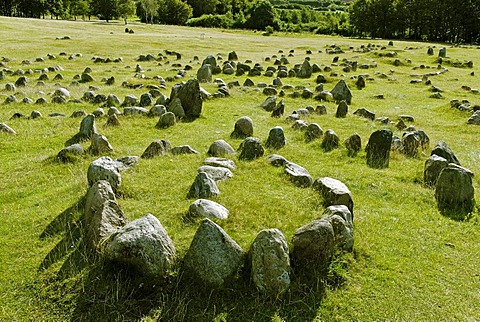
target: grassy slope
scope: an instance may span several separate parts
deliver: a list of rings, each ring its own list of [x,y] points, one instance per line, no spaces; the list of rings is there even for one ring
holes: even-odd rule
[[[304,143],[302,134],[294,131],[284,119],[272,119],[257,106],[266,98],[258,93],[234,89],[230,98],[205,102],[203,116],[193,123],[181,124],[166,130],[155,130],[156,119],[121,118],[122,128],[103,128],[104,119],[98,122],[99,131],[108,137],[115,150],[112,156],[139,155],[152,140],[162,138],[170,140],[173,145],[189,144],[203,154],[196,156],[174,156],[141,161],[139,165],[123,173],[121,206],[131,220],[150,212],[157,216],[170,234],[181,254],[186,251],[196,228],[196,223],[185,223],[181,218],[191,202],[184,197],[211,142],[223,138],[236,147],[241,141],[228,138],[235,121],[239,116],[248,115],[254,120],[256,136],[266,140],[269,129],[276,125],[284,126],[288,143],[279,153],[308,169],[314,177],[329,176],[339,179],[350,187],[355,201],[355,258],[348,267],[347,281],[341,288],[328,290],[326,298],[307,302],[308,309],[302,308],[302,300],[292,295],[290,302],[265,303],[255,295],[234,300],[217,308],[210,303],[185,303],[181,306],[190,317],[203,315],[206,320],[227,315],[227,320],[238,320],[241,313],[252,320],[288,319],[293,320],[433,320],[447,319],[471,320],[480,318],[478,291],[480,279],[476,263],[480,257],[479,232],[476,217],[467,222],[457,222],[441,216],[436,209],[433,191],[421,186],[423,165],[429,151],[414,160],[392,153],[390,167],[382,171],[366,168],[364,152],[353,159],[347,157],[344,148],[327,153],[320,150],[318,142]],[[27,114],[37,108],[45,115],[52,112],[70,113],[76,109],[95,110],[93,105],[28,106],[20,103],[0,106],[0,119],[18,131],[17,137],[1,134],[0,203],[0,319],[29,319],[52,320],[88,318],[76,297],[85,276],[62,282],[49,283],[59,265],[41,274],[37,270],[42,260],[62,237],[56,236],[41,240],[38,236],[54,218],[79,200],[86,190],[86,169],[94,157],[88,157],[72,165],[60,165],[50,160],[78,129],[79,119],[55,118],[8,120],[15,111]],[[114,74],[118,84],[134,76],[135,59],[139,54],[157,53],[169,48],[183,54],[182,64],[188,64],[195,54],[201,59],[208,54],[222,54],[225,58],[230,50],[236,50],[241,60],[250,59],[257,63],[281,50],[296,49],[291,63],[302,62],[306,48],[312,50],[311,61],[320,64],[330,64],[333,57],[324,53],[327,45],[337,44],[345,49],[370,42],[386,46],[386,40],[371,41],[300,35],[277,35],[267,38],[250,32],[231,32],[159,26],[131,25],[136,34],[126,36],[123,24],[112,24],[0,18],[1,55],[16,59],[6,65],[13,69],[42,68],[59,64],[65,69],[63,85],[68,87],[74,75],[82,72],[86,66],[92,67],[101,94],[115,93],[121,98],[130,93],[140,96],[145,90],[127,90],[118,86],[109,89],[98,81]],[[480,88],[478,77],[469,76],[470,70],[451,67],[449,73],[431,78],[433,84],[445,90],[443,100],[430,99],[427,85],[409,85],[413,67],[422,64],[436,66],[433,58],[426,55],[427,44],[398,42],[390,49],[398,51],[400,60],[412,59],[412,66],[394,67],[392,58],[379,58],[372,53],[360,54],[349,51],[339,56],[364,62],[378,61],[378,68],[366,71],[371,75],[395,69],[394,82],[377,78],[361,91],[356,90],[349,79],[354,97],[351,112],[362,106],[395,121],[398,114],[410,114],[416,117],[415,126],[428,134],[433,145],[440,140],[446,140],[462,163],[478,175],[479,150],[478,127],[465,125],[467,114],[449,108],[449,99],[458,98],[478,102],[478,97],[459,88],[464,85]],[[264,158],[250,163],[239,162],[233,179],[220,184],[221,196],[216,200],[230,209],[231,217],[220,224],[244,249],[248,248],[256,233],[265,228],[276,227],[281,229],[289,241],[296,228],[319,216],[322,211],[319,197],[311,191],[293,187],[279,169],[268,167]],[[335,105],[327,102],[328,116],[310,116],[308,122],[318,122],[324,130],[333,128],[342,140],[357,131],[365,144],[371,132],[383,126],[351,116],[339,120],[334,117]],[[30,86],[19,91],[36,100],[44,90],[46,98],[57,87],[49,80],[45,88],[35,87],[36,74],[30,76]],[[155,63],[140,63],[149,77],[175,75],[169,65],[159,66]],[[472,48],[448,48],[448,55],[461,60],[477,58],[479,50]],[[307,100],[286,98],[286,113],[318,102]],[[90,61],[93,55],[124,58],[124,63],[99,65]],[[57,54],[57,60],[20,66],[21,60],[45,57],[47,53]],[[285,79],[284,83],[314,87],[314,77],[308,80]],[[0,81],[0,102],[8,94],[3,89],[6,82],[15,82],[16,76]],[[83,58],[69,61],[58,53],[83,53]],[[80,98],[87,87],[71,88],[74,97]],[[218,75],[226,81],[238,79],[242,84],[245,77]],[[325,88],[330,90],[337,80],[331,77]],[[386,100],[373,99],[373,94],[385,94]],[[270,83],[271,79],[259,77],[253,80]],[[479,178],[474,178],[478,201]],[[73,40],[54,40],[68,34]],[[102,308],[115,317],[114,310],[108,311],[106,302]],[[213,92],[213,85],[205,85],[206,89]],[[165,92],[168,96],[172,83]]]

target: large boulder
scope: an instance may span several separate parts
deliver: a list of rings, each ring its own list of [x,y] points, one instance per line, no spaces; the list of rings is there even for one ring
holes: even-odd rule
[[[201,223],[184,258],[184,269],[187,274],[194,278],[197,284],[213,287],[220,287],[233,280],[243,263],[244,257],[244,253],[241,247],[219,226],[206,217]]]
[[[311,186],[313,182],[313,179],[308,171],[304,168],[299,165],[292,162],[287,161],[285,165],[285,173],[289,176],[291,181],[298,187],[302,187],[306,188]]]
[[[347,149],[348,153],[348,156],[352,156],[350,157],[356,156],[359,151],[360,151],[362,146],[361,142],[361,138],[359,134],[355,133],[349,137],[345,140],[344,144]]]
[[[313,72],[313,69],[309,61],[310,60],[305,59],[300,68],[299,72],[297,73],[297,77],[302,78],[310,78]]]
[[[345,100],[342,100],[337,107],[336,114],[335,116],[338,118],[344,118],[347,116],[348,112],[348,105]]]
[[[211,144],[207,153],[208,154],[214,157],[220,157],[228,155],[235,154],[235,151],[232,146],[225,141],[223,140],[217,140]]]
[[[197,173],[204,172],[212,179],[216,182],[221,181],[223,181],[229,179],[233,177],[233,174],[231,170],[227,168],[223,167],[207,165],[203,165],[197,169]]]
[[[244,116],[239,119],[236,122],[234,126],[234,130],[231,134],[232,139],[233,138],[246,138],[253,135],[253,122],[251,118],[247,116]]]
[[[347,207],[343,205],[336,205],[327,207],[322,215],[322,219],[329,221],[332,226],[334,231],[334,235],[335,247],[341,250],[346,251],[352,251],[354,243],[353,219],[353,215]]]
[[[187,198],[207,198],[214,197],[220,194],[220,192],[214,180],[205,172],[199,172],[196,177],[187,195]]]
[[[113,152],[113,148],[106,137],[102,135],[94,133],[91,139],[91,145],[88,150],[89,153],[96,156],[101,154]]]
[[[283,128],[280,126],[276,126],[270,130],[268,138],[265,144],[267,148],[275,149],[279,149],[286,145],[286,141]]]
[[[208,83],[212,82],[212,66],[209,64],[205,64],[198,69],[197,74],[197,78],[200,83]]]
[[[241,160],[245,160],[250,161],[260,157],[264,155],[264,149],[262,145],[261,140],[258,138],[248,137],[241,143],[238,149],[239,154],[238,158]]]
[[[141,274],[154,278],[163,278],[173,268],[176,258],[176,254],[174,244],[164,228],[156,217],[148,213],[147,215],[129,223],[111,235],[105,246],[104,253],[105,257],[110,260],[128,265]]]
[[[333,205],[345,205],[353,215],[353,210],[354,204],[352,196],[350,191],[346,185],[339,180],[327,177],[322,178],[317,178],[313,184],[313,188],[320,193],[324,200],[324,205],[327,207]]]
[[[155,140],[148,146],[141,156],[141,158],[149,159],[154,157],[157,156],[162,156],[164,155],[171,150],[171,145],[169,141],[167,140]]]
[[[450,164],[441,171],[436,183],[435,196],[439,211],[443,214],[456,219],[463,219],[469,215],[473,211],[475,202],[474,199],[474,188],[472,182],[473,173],[469,170],[451,162]]]
[[[98,159],[92,162],[89,166],[87,173],[87,178],[89,186],[94,185],[96,181],[103,180],[107,181],[115,193],[121,184],[121,176],[119,166],[119,162],[105,156]]]
[[[291,282],[290,276],[291,272],[288,246],[285,237],[279,229],[266,229],[259,232],[255,238],[250,248],[248,255],[250,269],[253,282],[259,291],[275,298],[287,291]]]
[[[325,132],[321,145],[322,149],[327,152],[339,147],[339,138],[337,134],[331,129],[329,129]]]
[[[85,235],[87,243],[90,247],[96,250],[108,236],[115,232],[126,224],[127,221],[123,213],[117,203],[114,192],[108,181],[102,180],[94,182],[88,191],[85,199],[84,216],[84,222],[83,226],[85,230]]]
[[[348,86],[344,80],[340,80],[332,90],[330,93],[332,94],[335,101],[338,102],[345,100],[347,104],[351,105],[352,96],[351,92]]]
[[[459,161],[452,150],[450,148],[444,141],[440,141],[434,148],[431,153],[431,155],[437,155],[444,158],[450,163],[454,163],[458,165],[460,165]]]
[[[189,208],[189,214],[194,217],[202,217],[222,219],[227,219],[229,214],[228,209],[221,205],[213,201],[206,199],[198,199],[192,203]]]
[[[62,162],[67,163],[76,161],[80,156],[84,155],[85,152],[83,148],[80,144],[74,144],[69,146],[68,146],[61,150],[57,155],[55,159]]]
[[[185,82],[173,86],[170,97],[170,102],[172,102],[177,98],[179,98],[185,114],[185,117],[189,120],[196,119],[201,115],[203,102],[202,99],[200,87],[198,80],[192,79]]]
[[[389,160],[390,152],[392,141],[393,133],[388,129],[384,129],[382,130],[378,130],[372,133],[369,139],[368,143],[366,147],[367,161],[367,165],[372,168],[382,169],[383,168],[387,168],[389,165]]]
[[[438,177],[443,169],[448,166],[449,162],[446,159],[435,154],[434,154],[430,156],[430,158],[426,160],[424,168],[424,184],[430,186],[435,186],[437,181]]]
[[[83,118],[80,124],[80,127],[79,132],[66,142],[66,146],[73,145],[71,144],[79,143],[90,139],[94,136],[93,135],[97,133],[97,131],[95,123],[95,117],[93,114],[89,114]]]

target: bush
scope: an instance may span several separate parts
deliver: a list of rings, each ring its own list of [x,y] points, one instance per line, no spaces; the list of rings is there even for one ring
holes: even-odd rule
[[[195,27],[218,28],[229,28],[233,26],[234,22],[231,15],[218,15],[206,14],[196,18],[189,19],[186,23],[187,26]]]

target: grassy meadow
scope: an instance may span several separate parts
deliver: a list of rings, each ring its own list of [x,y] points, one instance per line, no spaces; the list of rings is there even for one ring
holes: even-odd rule
[[[442,216],[437,209],[433,190],[422,185],[424,163],[439,140],[447,142],[463,166],[473,171],[476,201],[480,200],[480,127],[465,124],[470,114],[450,107],[451,98],[480,104],[480,95],[461,89],[464,85],[480,89],[480,48],[447,46],[447,56],[453,61],[473,60],[474,68],[459,68],[444,64],[450,71],[430,78],[432,84],[443,90],[441,99],[431,99],[430,85],[409,83],[424,73],[437,71],[436,57],[441,44],[395,41],[390,47],[387,40],[351,39],[316,35],[275,33],[268,37],[249,31],[228,31],[152,25],[128,24],[136,33],[126,35],[124,23],[16,19],[0,17],[0,56],[12,59],[4,65],[10,69],[41,69],[60,64],[64,80],[52,81],[57,72],[49,72],[45,87],[37,86],[38,73],[28,74],[29,84],[15,93],[20,103],[3,104],[8,94],[4,84],[15,82],[18,77],[9,75],[0,82],[0,120],[14,129],[18,135],[0,134],[0,321],[331,321],[475,321],[480,319],[480,229],[477,208],[469,220],[458,221]],[[356,109],[364,107],[395,122],[402,113],[414,116],[416,122],[408,124],[426,132],[430,139],[430,147],[415,158],[408,158],[397,152],[391,152],[389,169],[378,170],[367,168],[364,150],[351,159],[345,147],[324,153],[318,140],[305,144],[303,133],[292,129],[285,117],[297,109],[321,104],[315,100],[285,97],[285,116],[279,119],[273,118],[259,106],[267,97],[251,89],[232,88],[230,97],[205,101],[201,118],[189,123],[179,123],[169,129],[155,129],[156,118],[120,116],[121,127],[104,127],[106,116],[96,121],[99,133],[105,135],[114,148],[113,158],[141,154],[154,139],[167,139],[175,146],[188,144],[198,151],[199,155],[167,156],[144,160],[122,173],[119,205],[131,221],[150,213],[158,218],[173,240],[180,256],[186,253],[200,220],[184,220],[191,201],[185,197],[211,143],[223,138],[236,149],[242,140],[230,138],[235,121],[242,116],[250,116],[254,123],[254,135],[265,141],[271,128],[278,125],[284,127],[287,145],[278,151],[267,150],[264,158],[245,163],[233,157],[237,165],[233,179],[219,183],[221,194],[215,200],[230,210],[229,219],[217,222],[246,251],[260,229],[279,228],[289,241],[297,228],[321,216],[323,209],[321,197],[311,189],[295,188],[280,168],[271,167],[265,159],[269,154],[277,153],[306,168],[314,178],[328,176],[344,182],[351,190],[355,204],[355,244],[353,253],[338,257],[331,268],[330,281],[294,281],[289,293],[280,299],[271,300],[257,293],[249,282],[241,278],[235,287],[205,293],[174,278],[168,283],[144,291],[141,284],[129,286],[128,273],[116,270],[107,263],[94,266],[79,266],[74,274],[59,275],[64,257],[43,270],[39,268],[49,252],[70,233],[64,229],[45,235],[45,230],[53,221],[69,212],[81,199],[87,189],[87,167],[96,157],[87,155],[71,165],[59,163],[53,160],[68,139],[78,132],[80,119],[68,117],[76,110],[94,111],[98,106],[90,104],[32,105],[21,103],[23,97],[51,99],[51,94],[60,86],[68,88],[74,98],[81,98],[90,85],[98,86],[96,93],[115,94],[122,100],[128,93],[139,97],[149,89],[129,89],[121,86],[122,82],[158,84],[153,77],[159,75],[165,78],[178,74],[174,63],[193,66],[184,79],[194,78],[201,61],[209,54],[227,56],[234,49],[242,63],[247,59],[266,67],[273,64],[264,58],[295,50],[289,68],[309,56],[312,64],[331,65],[337,76],[324,73],[328,81],[323,88],[330,90],[344,77],[354,94],[347,119],[335,119],[336,103],[326,103],[327,115],[311,115],[305,120],[336,132],[342,142],[353,133],[359,133],[364,147],[373,131],[388,126],[399,138],[403,134],[393,126],[365,120],[352,114]],[[377,68],[344,73],[341,66],[332,66],[333,55],[325,53],[333,44],[345,50],[339,57],[358,61],[359,65],[377,62]],[[170,49],[183,55],[178,62],[174,55],[161,62],[137,62],[139,54],[157,54]],[[81,73],[87,66],[92,68],[93,83],[70,86],[74,76]],[[283,83],[315,89],[315,73],[310,79],[284,78]],[[356,88],[352,75],[368,74],[372,78],[361,91]],[[17,112],[27,115],[38,109],[44,116],[38,119],[9,119]],[[122,63],[93,63],[93,56],[124,58]],[[248,76],[219,75],[226,82],[237,80],[242,84]],[[370,43],[381,47],[367,53],[352,51]],[[145,70],[145,79],[134,78],[137,63]],[[271,84],[273,77],[249,77],[255,82]],[[115,76],[116,84],[108,87],[100,79]],[[435,56],[427,56],[427,46],[435,46]],[[71,242],[64,253],[75,252],[76,243]],[[167,82],[164,94],[169,95],[174,82]],[[207,91],[215,93],[214,84],[202,84]],[[399,53],[395,58],[383,57],[389,50]],[[64,113],[67,117],[47,117],[54,112]],[[68,56],[77,52],[83,55],[69,61]],[[403,63],[397,67],[392,63],[398,58]],[[57,58],[49,61],[47,54],[54,54]],[[43,62],[34,62],[37,57],[45,58]],[[28,58],[32,65],[21,65]],[[56,40],[67,35],[71,40]],[[382,93],[385,99],[373,98]],[[378,76],[387,73],[387,80]]]

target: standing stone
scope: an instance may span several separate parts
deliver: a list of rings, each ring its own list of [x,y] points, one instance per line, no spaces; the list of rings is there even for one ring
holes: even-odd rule
[[[187,119],[190,120],[197,118],[201,115],[203,102],[202,99],[200,87],[198,80],[192,79],[185,82],[173,86],[170,97],[170,101],[173,101],[177,98],[179,98]]]
[[[289,176],[291,181],[298,187],[300,187],[307,188],[311,186],[313,182],[313,179],[308,171],[304,168],[299,165],[292,162],[287,161],[285,165],[285,173]]]
[[[373,121],[374,119],[375,121],[375,113],[372,112],[364,108],[359,108],[361,109],[357,109],[353,114]]]
[[[15,130],[14,130],[6,124],[4,123],[0,123],[0,132],[3,132],[15,135],[17,134]]]
[[[271,117],[280,117],[284,114],[285,106],[285,102],[283,98],[275,107],[272,112],[271,115]]]
[[[324,219],[317,219],[303,226],[296,230],[292,238],[292,260],[294,268],[307,272],[314,270],[326,271],[330,263],[333,256],[335,243],[334,238],[334,231],[330,222]]]
[[[211,65],[207,64],[205,64],[198,69],[197,74],[197,78],[200,83],[208,83],[212,82],[212,69]]]
[[[184,117],[186,115],[180,99],[178,98],[173,99],[175,100],[171,100],[168,106],[167,110],[172,113],[177,117],[180,119]]]
[[[420,141],[418,137],[414,132],[410,132],[405,134],[402,139],[403,152],[406,156],[411,157],[416,157],[418,153],[418,150],[420,146]]]
[[[437,201],[437,205],[440,212],[445,215],[458,219],[463,219],[469,215],[474,209],[474,188],[472,182],[473,173],[471,171],[456,164],[451,163],[442,170],[437,180],[435,192],[435,197]]]
[[[276,96],[269,96],[261,105],[261,106],[264,110],[269,111],[269,112],[274,110],[276,106]]]
[[[151,94],[149,93],[145,93],[141,95],[140,99],[140,103],[139,103],[141,107],[145,107],[150,106],[153,104],[153,98]]]
[[[197,284],[205,284],[211,287],[220,287],[232,280],[233,280],[238,271],[241,267],[244,259],[244,253],[241,247],[219,226],[206,217],[201,223],[185,256],[184,263],[184,268],[187,274],[196,279]]]
[[[206,199],[198,199],[192,203],[189,208],[189,214],[194,217],[202,217],[222,219],[227,219],[230,211],[223,206],[213,201]]]
[[[478,110],[474,112],[471,117],[467,120],[467,124],[480,125],[480,110]]]
[[[141,156],[141,158],[147,159],[152,158],[156,156],[162,156],[164,155],[171,150],[171,145],[169,141],[167,140],[155,140],[148,146]]]
[[[353,215],[353,211],[354,203],[350,191],[346,185],[339,180],[327,177],[322,178],[317,178],[313,184],[313,189],[320,193],[324,200],[324,205],[327,207],[333,205],[343,205],[347,207]]]
[[[427,55],[431,56],[434,55],[434,49],[432,47],[428,47],[427,51]]]
[[[448,166],[449,162],[446,159],[435,154],[434,154],[430,156],[430,158],[426,160],[424,168],[424,184],[430,186],[435,186],[435,185],[437,181],[438,177],[443,169]]]
[[[206,165],[203,165],[197,169],[197,173],[204,172],[212,179],[216,182],[225,180],[229,179],[233,177],[233,174],[231,170],[227,168],[223,167]]]
[[[174,113],[172,112],[166,112],[160,116],[159,120],[156,125],[156,128],[167,128],[172,126],[176,124],[176,117]]]
[[[109,116],[106,123],[105,122],[105,126],[120,126],[120,122],[117,116],[117,114],[113,114]]]
[[[91,145],[88,150],[90,154],[95,155],[95,156],[100,154],[112,152],[113,148],[106,137],[95,133],[92,137],[91,141]]]
[[[239,156],[238,158],[241,160],[245,160],[250,161],[260,157],[264,155],[264,149],[259,138],[248,137],[248,138],[243,141],[242,142],[238,148]]]
[[[107,97],[106,105],[109,106],[118,106],[122,103],[120,103],[120,100],[117,95],[111,94],[110,93]]]
[[[275,149],[279,149],[283,147],[286,143],[286,141],[283,128],[281,126],[277,126],[273,128],[269,131],[269,136],[265,144],[267,148]]]
[[[351,105],[352,96],[351,92],[348,86],[344,80],[340,80],[332,90],[330,93],[332,94],[335,101],[338,102],[345,100],[347,104]]]
[[[117,203],[114,192],[108,181],[100,180],[92,184],[87,193],[85,201],[83,224],[86,233],[85,236],[87,243],[92,249],[96,250],[101,245],[103,240],[122,227],[126,224],[127,220]]]
[[[367,165],[372,168],[382,169],[389,167],[389,160],[390,150],[392,142],[392,138],[393,134],[389,129],[385,129],[381,130],[378,130],[372,133],[370,137],[366,147],[366,151]]]
[[[350,137],[346,139],[344,143],[346,147],[348,152],[348,156],[353,157],[357,155],[357,154],[361,149],[361,138],[359,134],[355,133],[350,136]]]
[[[73,144],[61,150],[57,155],[55,159],[65,163],[73,162],[76,160],[85,153],[84,149],[83,148],[80,144]]]
[[[339,137],[333,130],[329,129],[325,132],[325,134],[322,141],[321,146],[324,151],[328,152],[336,148],[338,148],[339,144]]]
[[[358,89],[361,89],[365,88],[366,84],[365,79],[363,76],[359,76],[355,84]]]
[[[353,215],[347,207],[343,205],[336,205],[327,207],[322,215],[322,219],[328,220],[332,226],[334,231],[334,235],[335,247],[341,250],[346,251],[352,251],[354,243],[353,220]]]
[[[209,55],[203,60],[202,65],[203,66],[207,64],[211,66],[212,70],[216,68],[217,66],[217,64],[215,56],[211,55]]]
[[[126,95],[122,104],[123,107],[128,107],[135,106],[138,100],[136,96],[129,94],[130,95]]]
[[[92,162],[89,166],[87,173],[87,178],[89,186],[91,186],[96,182],[100,180],[104,180],[108,182],[112,189],[116,192],[118,188],[121,184],[121,178],[119,166],[119,162],[113,160],[109,157],[104,156]]]
[[[225,141],[223,140],[217,140],[211,144],[207,153],[209,155],[215,157],[220,157],[228,155],[235,154],[235,151],[232,146]]]
[[[452,150],[450,148],[444,141],[440,141],[434,148],[431,153],[431,155],[437,155],[444,158],[450,163],[454,163],[458,165],[460,165],[459,161]]]
[[[248,255],[252,279],[255,285],[259,291],[273,297],[277,297],[287,291],[291,283],[290,274],[291,272],[288,246],[285,237],[279,229],[265,229],[258,234],[251,245]]]
[[[228,56],[228,60],[231,61],[237,61],[238,59],[237,53],[234,51],[233,51],[229,53]]]
[[[338,118],[345,118],[348,112],[348,106],[346,102],[347,101],[342,100],[337,107],[336,116]]]
[[[310,60],[305,59],[298,73],[297,72],[297,77],[302,78],[310,78],[313,72],[313,69],[309,61]]]
[[[197,175],[187,195],[187,198],[208,198],[216,196],[220,194],[220,192],[214,180],[208,176],[208,174],[204,172],[197,173]]]
[[[173,242],[157,218],[149,213],[147,215],[129,223],[110,236],[108,241],[104,250],[105,257],[110,260],[128,265],[141,274],[154,278],[164,278],[173,267],[175,262],[176,256],[175,248]]]
[[[440,48],[438,56],[440,58],[446,58],[446,54],[447,50],[444,46],[443,48]]]
[[[97,133],[97,130],[95,124],[95,116],[92,114],[90,114],[85,117],[81,120],[79,132],[66,142],[66,146],[73,144],[82,142],[90,139],[94,136],[93,135]]]
[[[233,138],[246,138],[253,135],[253,122],[251,118],[247,116],[244,116],[239,119],[236,122],[234,126],[234,130],[231,134],[232,139]]]
[[[321,127],[316,123],[313,123],[308,125],[305,131],[305,142],[308,142],[306,143],[313,141],[313,140],[321,138],[323,134],[323,131]]]

